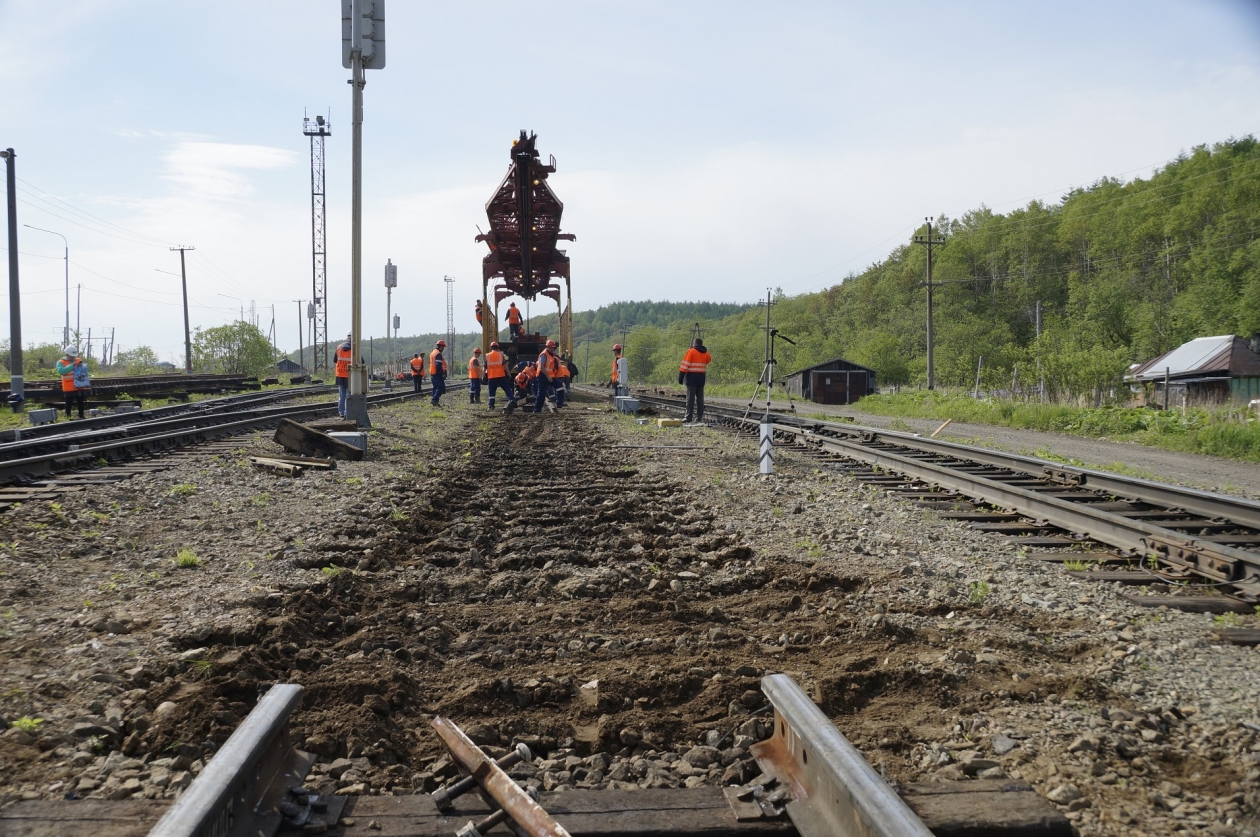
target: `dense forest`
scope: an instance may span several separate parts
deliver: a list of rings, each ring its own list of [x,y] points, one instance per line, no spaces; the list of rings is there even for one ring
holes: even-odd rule
[[[1053,397],[1102,395],[1122,382],[1127,365],[1152,357],[1197,336],[1260,331],[1260,145],[1252,136],[1193,149],[1144,179],[1123,182],[1108,178],[1067,194],[1056,205],[1035,201],[1004,216],[982,206],[956,219],[938,219],[947,242],[934,250],[935,368],[940,386],[972,386],[983,354],[982,388],[1009,388],[1017,368],[1019,385],[1033,385],[1039,365]],[[880,385],[919,384],[925,380],[925,249],[908,240],[882,261],[822,292],[776,298],[772,323],[797,345],[779,344],[780,374],[841,356],[878,370]],[[764,308],[708,323],[706,339],[715,356],[711,378],[732,383],[755,380],[762,363]],[[689,337],[689,322],[636,329],[629,337],[631,369],[637,380],[669,381]],[[1043,306],[1041,338],[1035,335],[1036,302]]]

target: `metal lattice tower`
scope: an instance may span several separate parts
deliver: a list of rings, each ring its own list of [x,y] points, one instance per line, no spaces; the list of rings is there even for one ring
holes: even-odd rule
[[[313,120],[304,116],[303,133],[310,138],[311,156],[312,257],[312,296],[314,308],[312,343],[312,371],[326,371],[330,368],[328,364],[326,247],[325,200],[325,137],[332,135],[330,122],[318,114]]]
[[[456,277],[444,276],[444,280],[446,284],[447,340],[448,348],[453,358],[455,350],[455,332],[453,298],[453,284]]]

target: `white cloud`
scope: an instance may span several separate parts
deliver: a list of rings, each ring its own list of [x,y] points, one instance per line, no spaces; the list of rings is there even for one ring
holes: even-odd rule
[[[255,189],[249,177],[237,170],[270,170],[292,165],[299,159],[299,155],[290,150],[259,145],[220,143],[201,141],[180,141],[165,156],[166,171],[164,178],[181,186],[192,196],[220,199],[238,199],[247,197],[254,193]]]

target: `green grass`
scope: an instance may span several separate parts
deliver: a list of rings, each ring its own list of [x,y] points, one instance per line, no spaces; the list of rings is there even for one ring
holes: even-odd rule
[[[186,483],[182,483],[172,487],[169,493],[174,496],[178,496],[183,497],[190,496],[196,493],[196,487],[194,484]]]
[[[192,569],[201,566],[201,560],[191,549],[181,549],[174,560],[174,564],[177,568],[186,569]]]
[[[1132,442],[1172,450],[1214,455],[1251,462],[1260,462],[1260,421],[1237,408],[1170,410],[1166,411],[1118,407],[1084,408],[1055,404],[1027,403],[1008,400],[984,400],[962,395],[917,391],[867,396],[859,402],[858,409],[877,415],[954,421],[1066,433],[1090,437]]]
[[[990,585],[984,581],[977,581],[969,584],[969,602],[973,604],[980,604],[987,598],[991,591]]]
[[[43,724],[45,720],[38,718],[33,718],[29,716],[24,716],[12,722],[12,726],[27,733],[33,734],[38,731],[39,726]]]

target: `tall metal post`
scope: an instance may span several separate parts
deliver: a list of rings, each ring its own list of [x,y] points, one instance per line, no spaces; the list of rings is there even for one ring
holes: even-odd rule
[[[314,306],[314,315],[312,319],[313,371],[328,369],[327,330],[326,210],[325,179],[325,138],[331,135],[330,122],[318,114],[313,120],[305,116],[303,122],[303,133],[310,138],[311,164],[312,263],[312,298]]]
[[[455,333],[453,299],[453,285],[455,277],[447,276],[443,277],[446,287],[447,341],[451,354],[451,358],[456,358],[455,343]]]
[[[352,287],[350,392],[346,408],[346,417],[356,422],[357,427],[366,428],[371,426],[367,411],[365,372],[361,350],[362,324],[362,275],[361,229],[362,225],[362,151],[363,91],[365,81],[361,43],[362,35],[362,17],[360,13],[360,0],[352,0],[351,7],[352,131],[352,200],[351,283]]]
[[[7,209],[7,241],[9,261],[10,343],[10,364],[11,380],[9,400],[14,412],[21,412],[23,408],[24,392],[19,277],[16,195],[15,152],[13,148],[7,148],[1,153],[6,163]]]
[[[928,389],[933,391],[935,386],[934,363],[933,305],[933,248],[945,244],[945,237],[938,234],[934,235],[932,225],[935,218],[925,218],[927,229],[926,235],[914,235],[913,242],[925,245],[927,254],[926,269],[927,304],[926,325],[926,356]]]
[[[392,264],[392,259],[388,259],[385,268],[385,286],[387,290],[387,316],[386,329],[387,347],[384,390],[392,390],[393,372],[393,342],[390,330],[392,318],[392,290],[397,284],[397,266]]]
[[[186,374],[192,374],[192,366],[189,313],[186,279],[185,258],[185,252],[196,248],[185,246],[168,248],[173,251],[178,250],[180,254],[181,266],[181,283],[183,295],[183,304],[186,358],[185,368]]]

